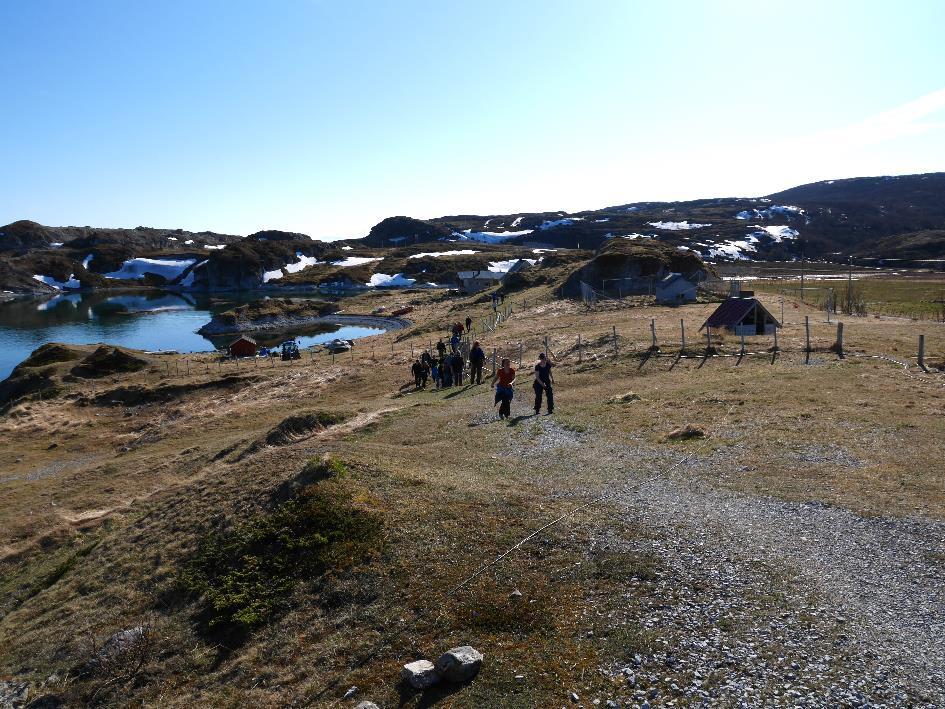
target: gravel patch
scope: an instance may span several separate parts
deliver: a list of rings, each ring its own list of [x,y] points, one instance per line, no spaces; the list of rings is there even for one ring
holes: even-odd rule
[[[587,552],[590,560],[602,552],[640,554],[658,561],[651,576],[622,580],[623,594],[588,598],[588,632],[601,638],[603,655],[613,657],[599,668],[614,684],[613,696],[596,697],[603,706],[683,705],[718,706],[945,706],[945,523],[923,518],[866,517],[838,507],[817,503],[795,503],[723,490],[701,481],[722,470],[731,470],[739,446],[685,445],[612,442],[600,431],[576,432],[547,416],[522,421],[505,454],[564,473],[581,465],[583,488],[563,489],[559,482],[549,495],[586,501],[608,492],[608,497],[593,514],[598,531]],[[859,467],[866,464],[838,445],[796,447],[788,453],[808,465]],[[643,533],[630,540],[609,531],[628,522]],[[724,438],[738,437],[738,426],[727,425]]]

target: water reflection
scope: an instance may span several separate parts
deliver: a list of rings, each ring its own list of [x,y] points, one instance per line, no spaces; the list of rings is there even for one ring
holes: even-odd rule
[[[203,294],[156,292],[99,293],[62,293],[43,299],[29,299],[0,304],[0,379],[5,378],[15,365],[44,343],[53,341],[76,344],[108,343],[146,351],[171,350],[182,352],[199,352],[225,348],[234,337],[230,336],[207,338],[195,332],[215,314],[261,298],[252,294],[233,297],[222,297]],[[255,338],[261,346],[273,346],[290,337],[297,339],[303,348],[336,338],[355,339],[381,333],[380,329],[334,325],[319,325],[289,334],[262,334]]]

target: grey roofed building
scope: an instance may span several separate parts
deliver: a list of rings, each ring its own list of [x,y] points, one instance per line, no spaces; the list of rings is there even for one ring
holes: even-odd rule
[[[457,274],[463,291],[468,293],[472,293],[480,291],[500,283],[507,273],[503,272],[486,270],[479,270],[477,271],[462,271]]]
[[[654,291],[657,302],[664,304],[678,304],[696,301],[697,288],[696,284],[681,274],[675,272],[667,275],[656,283]]]

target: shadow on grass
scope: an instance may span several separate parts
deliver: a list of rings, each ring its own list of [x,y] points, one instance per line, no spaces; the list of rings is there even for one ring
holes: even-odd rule
[[[458,396],[467,391],[473,385],[467,384],[461,388],[454,391],[448,394],[443,397],[445,399],[450,399],[454,397]]]
[[[422,691],[414,689],[406,681],[402,680],[397,687],[399,696],[398,707],[411,706],[420,709],[435,706],[443,700],[459,692],[472,683],[473,680],[460,684],[444,682]]]
[[[509,418],[508,426],[516,426],[523,421],[528,419],[533,418],[539,414],[528,414],[518,415],[510,419]]]

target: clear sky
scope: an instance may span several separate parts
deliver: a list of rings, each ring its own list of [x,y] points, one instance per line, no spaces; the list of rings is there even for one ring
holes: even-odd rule
[[[386,215],[430,216],[589,209],[635,201],[739,195],[755,196],[819,179],[945,170],[945,4],[942,0],[692,1],[573,0],[367,1],[127,0],[0,0],[0,166],[0,224],[24,218],[51,225],[155,226],[247,234],[265,227],[300,231],[322,238],[361,236]]]

